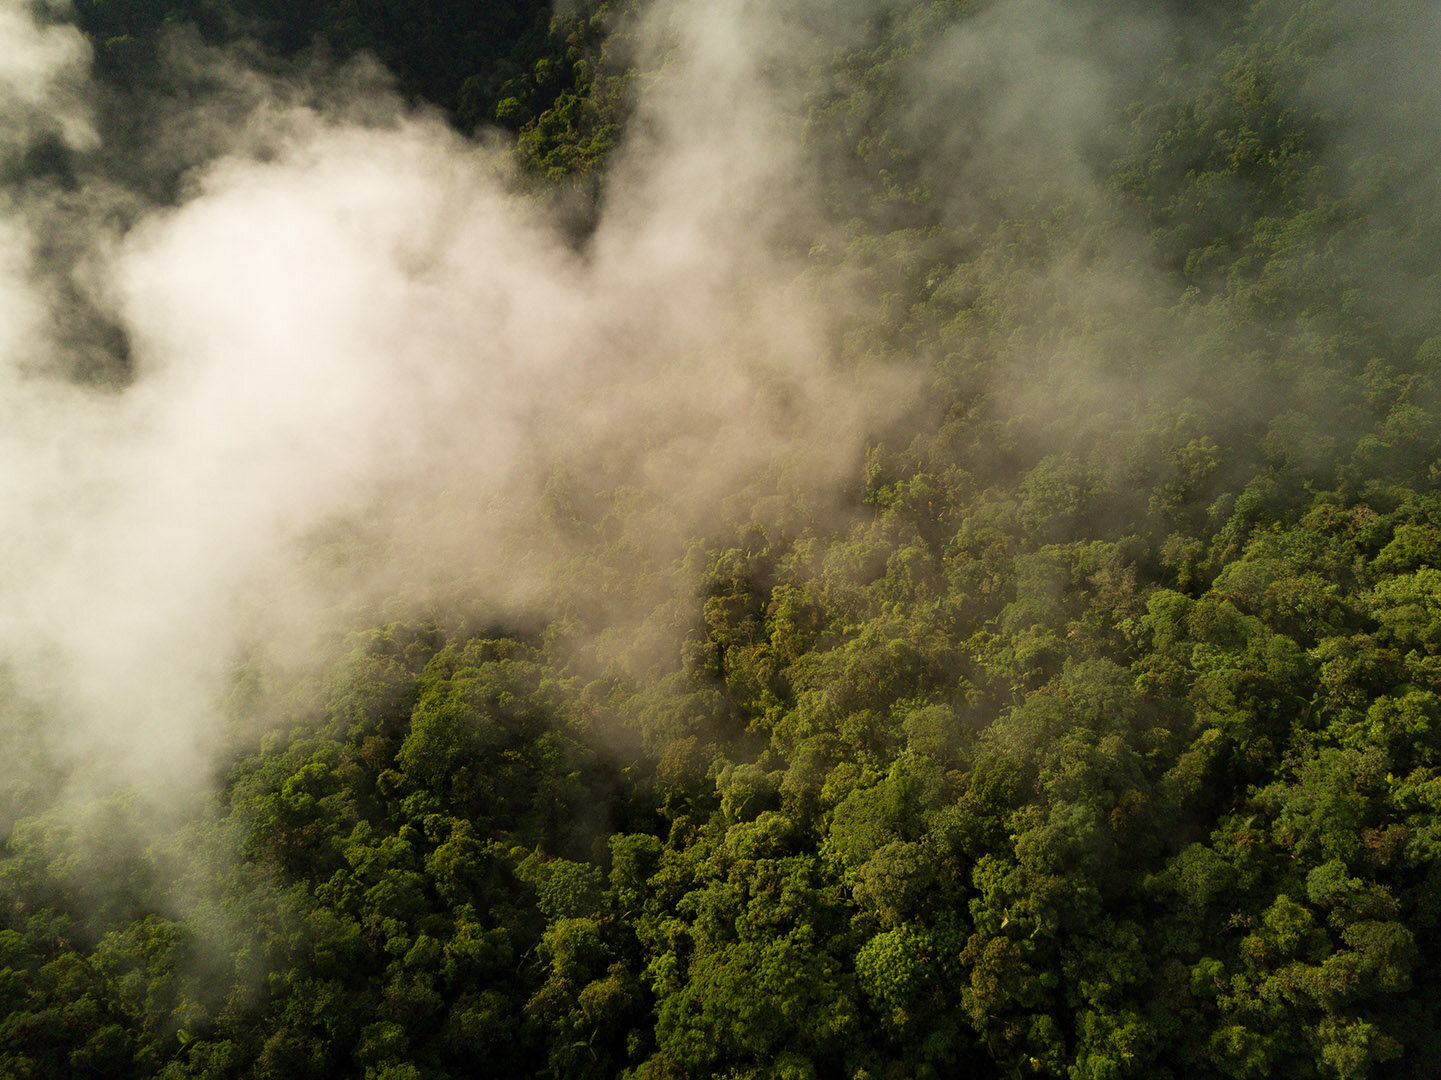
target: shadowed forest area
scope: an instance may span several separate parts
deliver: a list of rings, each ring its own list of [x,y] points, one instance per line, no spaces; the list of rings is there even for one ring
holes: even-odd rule
[[[809,55],[783,110],[814,170],[815,217],[766,223],[803,287],[850,296],[818,334],[831,370],[886,380],[887,408],[867,412],[858,459],[832,490],[768,467],[745,473],[671,546],[644,547],[663,500],[633,476],[600,489],[581,471],[548,474],[520,548],[565,537],[540,600],[504,610],[467,597],[463,573],[420,606],[381,597],[331,660],[283,678],[232,657],[213,787],[174,813],[138,815],[125,785],[82,803],[64,798],[66,769],[20,747],[53,731],[44,703],[8,688],[0,743],[31,764],[0,788],[0,1076],[20,1078],[768,1078],[1397,1078],[1441,1075],[1441,403],[1441,114],[1434,76],[1441,16],[1422,0],[1152,0],[896,0],[843,4],[848,36]],[[585,261],[650,86],[663,85],[673,50],[642,46],[645,0],[551,6],[522,0],[77,0],[42,18],[79,27],[93,50],[98,147],[80,152],[38,135],[7,167],[10,184],[63,188],[88,168],[163,204],[184,202],[196,161],[155,159],[157,102],[201,93],[162,59],[178,42],[225,50],[286,76],[373,56],[405,103],[465,136],[513,147],[512,199],[561,211],[568,248]],[[66,376],[125,392],[129,346],[113,346]]]

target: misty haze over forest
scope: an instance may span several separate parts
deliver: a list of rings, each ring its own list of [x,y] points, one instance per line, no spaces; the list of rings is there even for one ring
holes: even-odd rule
[[[0,1078],[596,1078],[1384,1078],[1441,1074],[1441,225],[1441,6],[1428,0],[515,0],[0,0]]]

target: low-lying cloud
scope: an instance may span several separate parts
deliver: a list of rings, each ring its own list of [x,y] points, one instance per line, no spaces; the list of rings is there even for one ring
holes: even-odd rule
[[[180,109],[166,123],[186,123],[220,151],[187,173],[176,202],[150,205],[85,169],[84,44],[73,29],[37,26],[13,0],[0,10],[0,77],[21,104],[0,121],[11,153],[57,132],[78,158],[79,186],[21,185],[0,219],[3,312],[0,545],[0,649],[19,695],[44,710],[53,750],[77,787],[140,783],[167,790],[202,782],[218,728],[217,711],[239,656],[289,663],[386,594],[465,581],[472,603],[502,611],[544,610],[554,562],[575,546],[538,514],[557,482],[584,495],[635,487],[654,511],[633,540],[662,562],[679,553],[678,540],[717,524],[716,505],[747,482],[777,470],[822,496],[853,469],[867,422],[893,407],[871,384],[837,371],[827,345],[838,298],[802,275],[804,251],[790,241],[816,215],[785,89],[746,66],[757,28],[739,4],[668,12],[670,58],[637,108],[639,136],[621,153],[595,233],[579,250],[516,181],[505,148],[462,139],[433,115],[404,108],[364,72],[321,93],[236,70],[228,57],[182,43],[171,61],[214,68],[226,99]],[[78,294],[124,344],[122,379],[75,379],[66,322]],[[41,252],[59,245],[71,253],[63,275],[43,271]]]

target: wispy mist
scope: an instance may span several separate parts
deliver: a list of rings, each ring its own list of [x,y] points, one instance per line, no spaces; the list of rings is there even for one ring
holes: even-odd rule
[[[838,341],[873,311],[902,328],[891,353],[937,352],[954,382],[989,383],[1020,441],[1105,431],[1128,396],[1196,388],[1194,330],[1171,310],[1184,291],[1142,223],[1114,210],[1109,170],[1141,118],[1119,114],[1153,78],[1205,80],[1176,59],[1212,49],[1206,27],[1171,16],[1024,0],[993,4],[961,21],[917,9],[938,27],[889,78],[894,108],[867,144],[896,175],[897,203],[924,205],[930,267],[889,267],[883,249],[815,260],[810,249],[846,243],[835,147],[816,137],[817,109],[845,94],[844,63],[895,5],[653,4],[635,35],[641,76],[628,136],[610,164],[594,228],[582,243],[516,173],[501,137],[462,138],[436,115],[402,105],[372,62],[277,77],[177,33],[169,46],[147,140],[129,152],[97,142],[84,39],[64,23],[40,25],[19,0],[0,4],[0,150],[15,175],[0,215],[0,544],[0,653],[22,699],[36,705],[73,783],[202,783],[236,662],[294,668],[388,597],[421,607],[461,595],[474,610],[546,615],[559,564],[595,540],[586,526],[624,502],[616,571],[671,563],[687,538],[717,527],[726,498],[761,482],[832,504],[854,477],[867,432],[915,404],[916,379],[837,363]],[[965,260],[1021,216],[1034,223],[1015,244],[1009,296],[990,295],[985,265]],[[892,312],[896,276],[915,270],[950,321],[921,333]],[[1032,305],[1038,318],[1024,333],[994,338],[988,312]],[[1335,47],[1342,90],[1365,64],[1360,41],[1343,36]],[[1294,87],[1298,109],[1335,99],[1318,73]],[[630,617],[617,597],[593,596],[594,624]],[[1370,138],[1361,120],[1339,118],[1337,146]],[[1385,102],[1362,93],[1356,107],[1370,118]],[[1255,403],[1251,385],[1234,391],[1238,412]],[[64,167],[33,166],[47,145]]]
[[[637,107],[636,135],[621,152],[594,234],[579,249],[516,180],[504,145],[463,140],[434,116],[402,107],[366,68],[322,83],[268,80],[182,37],[171,48],[178,79],[203,69],[215,96],[167,106],[165,143],[178,151],[187,129],[212,157],[189,168],[174,203],[147,204],[87,170],[85,47],[73,29],[37,27],[17,1],[2,9],[0,73],[19,103],[4,132],[13,154],[58,131],[75,157],[75,183],[22,188],[5,213],[3,491],[0,646],[20,696],[38,704],[74,784],[201,784],[236,661],[293,665],[378,600],[464,582],[470,604],[500,613],[545,609],[551,564],[577,544],[541,514],[560,490],[585,500],[633,488],[651,510],[630,539],[639,556],[665,564],[683,539],[714,525],[722,498],[767,472],[825,497],[854,467],[868,421],[894,409],[893,395],[836,369],[827,341],[843,296],[803,275],[803,237],[817,216],[796,124],[797,82],[780,51],[756,50],[768,29],[738,4],[661,11],[650,38],[667,57]],[[122,380],[76,380],[58,355],[75,346],[64,322],[77,295],[124,346]],[[70,253],[61,278],[45,269],[40,251],[60,244]]]

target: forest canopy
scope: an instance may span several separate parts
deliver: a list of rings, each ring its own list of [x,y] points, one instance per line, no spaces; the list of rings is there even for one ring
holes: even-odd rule
[[[0,108],[5,369],[0,392],[76,435],[48,442],[18,419],[2,529],[17,569],[0,570],[0,905],[0,1077],[455,1079],[484,1075],[643,1080],[949,1077],[1381,1079],[1441,1075],[1441,146],[1441,12],[1428,0],[1084,0],[916,0],[692,4],[682,0],[483,1],[2,0],[0,56],[0,89],[44,86]],[[80,460],[85,484],[46,488]]]

